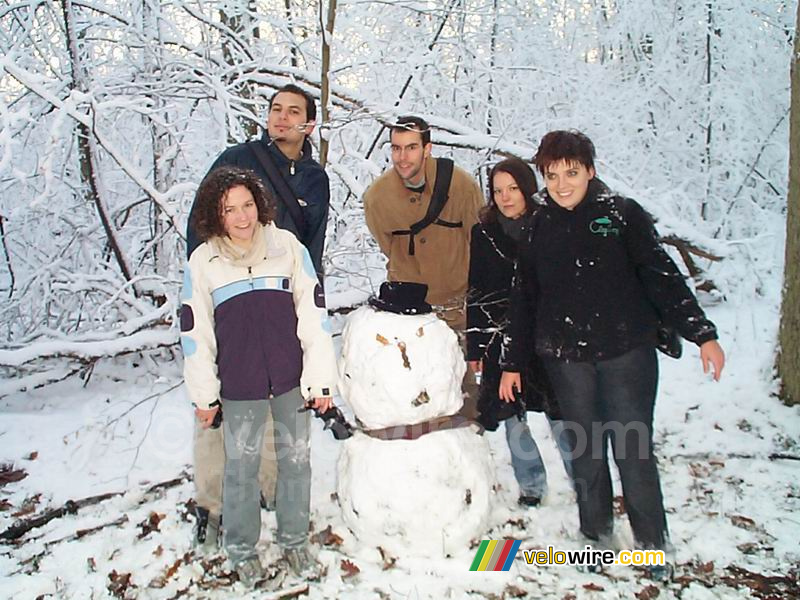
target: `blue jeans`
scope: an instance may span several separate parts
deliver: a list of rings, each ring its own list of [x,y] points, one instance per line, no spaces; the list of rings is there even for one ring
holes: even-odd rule
[[[594,362],[568,362],[546,358],[545,363],[574,450],[572,463],[582,533],[593,540],[610,536],[613,528],[612,486],[608,462],[608,448],[610,443],[621,480],[625,507],[637,544],[646,548],[664,549],[668,533],[656,458],[653,453],[653,417],[658,375],[658,364],[654,347],[642,346],[615,358]]]
[[[541,455],[526,420],[521,418],[512,417],[504,421],[505,435],[511,454],[511,462],[515,477],[519,485],[521,495],[542,498],[547,493],[547,473]],[[572,472],[570,458],[570,445],[568,436],[564,434],[564,429],[561,421],[554,421],[548,418],[555,441],[560,453],[567,475],[572,479]]]
[[[223,484],[224,546],[231,561],[235,564],[257,556],[255,547],[260,537],[260,488],[258,476],[267,411],[271,410],[274,423],[274,434],[278,473],[276,495],[277,541],[282,548],[302,546],[306,542],[309,523],[310,501],[310,471],[309,416],[307,412],[297,413],[303,402],[298,387],[286,393],[268,400],[236,401],[223,400],[224,424],[225,467]]]

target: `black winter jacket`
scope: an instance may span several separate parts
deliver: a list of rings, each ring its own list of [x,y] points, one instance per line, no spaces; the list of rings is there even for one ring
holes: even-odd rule
[[[518,372],[530,350],[528,336],[531,320],[535,321],[535,351],[539,356],[578,362],[607,360],[621,355],[639,346],[656,344],[656,331],[660,320],[676,329],[681,336],[699,345],[717,338],[716,327],[707,318],[674,262],[661,246],[651,216],[636,201],[611,193],[596,177],[590,183],[586,198],[571,211],[557,205],[545,190],[536,197],[543,205],[532,220],[528,234],[522,243],[512,296],[509,330],[504,346],[503,368]]]
[[[281,173],[301,203],[306,231],[299,232],[284,204],[278,197],[263,167],[248,143],[239,144],[224,150],[209,169],[209,173],[219,166],[234,166],[252,170],[257,174],[274,197],[277,205],[277,216],[275,222],[279,228],[291,231],[308,249],[315,269],[320,279],[322,275],[322,260],[329,207],[330,194],[328,177],[321,165],[312,158],[312,149],[309,140],[304,141],[301,158],[296,161],[290,160],[276,146],[265,131],[259,142],[270,155]],[[193,203],[187,228],[187,259],[201,242],[191,227],[191,220],[194,209]]]
[[[516,243],[503,232],[500,224],[495,223],[477,224],[472,228],[470,252],[469,287],[467,307],[467,360],[483,360],[483,369],[478,404],[478,420],[488,431],[497,429],[499,422],[517,414],[518,410],[544,411],[552,418],[560,418],[547,376],[539,358],[531,354],[525,370],[522,384],[523,390],[523,407],[507,403],[499,399],[498,388],[502,372],[499,363],[503,335],[505,331],[515,262],[517,255]]]

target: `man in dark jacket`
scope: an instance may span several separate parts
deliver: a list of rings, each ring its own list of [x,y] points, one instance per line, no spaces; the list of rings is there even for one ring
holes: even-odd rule
[[[330,197],[328,177],[321,165],[312,158],[312,149],[308,138],[316,126],[316,107],[311,96],[296,85],[288,84],[277,91],[270,100],[267,128],[260,140],[238,144],[227,149],[215,160],[208,172],[220,166],[235,166],[252,170],[258,174],[276,201],[277,209],[276,226],[292,231],[308,249],[320,280],[323,272],[322,260]],[[258,145],[269,155],[283,178],[294,193],[302,210],[305,226],[301,232],[284,203],[277,194],[276,188],[254,150],[252,145]],[[201,242],[190,226],[187,230],[187,258]]]
[[[313,131],[316,124],[316,106],[312,97],[296,85],[288,84],[277,90],[270,100],[266,130],[260,140],[238,144],[227,149],[212,164],[209,173],[220,166],[236,166],[254,171],[272,194],[277,207],[276,226],[293,232],[308,249],[319,280],[323,280],[322,260],[330,196],[328,177],[321,165],[311,157],[311,145],[307,138]],[[222,427],[206,429],[197,426],[194,442],[195,467],[194,472],[197,509],[196,543],[207,548],[216,547],[222,501],[222,476],[224,464]],[[257,144],[271,159],[278,172],[295,196],[302,212],[302,226],[295,221],[254,149]],[[265,435],[259,478],[264,499],[270,504],[275,495],[276,470],[275,456],[271,435]],[[191,212],[187,229],[187,259],[201,243],[196,232],[191,228],[192,216]],[[266,428],[272,428],[271,416],[268,416]]]

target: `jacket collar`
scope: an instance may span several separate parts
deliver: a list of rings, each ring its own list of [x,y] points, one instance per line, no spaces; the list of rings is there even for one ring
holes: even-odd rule
[[[260,141],[275,158],[279,165],[283,166],[288,164],[293,161],[287,157],[273,142],[267,130],[265,129]],[[307,137],[303,141],[300,158],[293,162],[296,164],[304,162],[312,158],[312,147]]]

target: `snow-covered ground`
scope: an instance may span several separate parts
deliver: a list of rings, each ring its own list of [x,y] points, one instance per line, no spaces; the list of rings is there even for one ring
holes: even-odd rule
[[[486,539],[521,539],[520,551],[509,572],[469,572],[477,547],[466,547],[448,559],[415,558],[412,547],[400,556],[382,556],[378,548],[360,546],[343,524],[335,494],[336,463],[341,445],[314,420],[312,521],[317,540],[324,543],[318,554],[328,573],[306,590],[310,598],[631,598],[797,598],[800,559],[800,409],[784,407],[773,395],[771,370],[778,316],[774,301],[732,308],[723,304],[708,311],[719,326],[729,361],[720,384],[703,375],[696,348],[687,345],[680,362],[661,357],[661,387],[657,411],[657,440],[677,578],[670,585],[653,584],[635,567],[613,567],[603,574],[582,573],[572,566],[527,566],[522,551],[541,548],[582,549],[573,497],[543,420],[532,417],[533,428],[550,470],[550,493],[543,507],[520,509],[507,449],[501,432],[488,435],[499,478]],[[136,364],[99,364],[86,386],[78,378],[0,400],[0,462],[11,467],[0,474],[0,537],[18,520],[34,517],[74,499],[115,492],[122,492],[32,529],[16,541],[0,540],[0,598],[211,598],[272,597],[259,591],[248,593],[225,577],[223,566],[192,553],[191,482],[185,479],[147,491],[148,487],[190,474],[192,416],[180,382],[179,360],[156,363],[146,360]],[[267,563],[278,557],[273,540],[274,514],[263,512],[262,553]],[[629,545],[630,533],[623,516],[617,524],[620,547]],[[205,567],[224,575],[219,578],[202,577]]]

